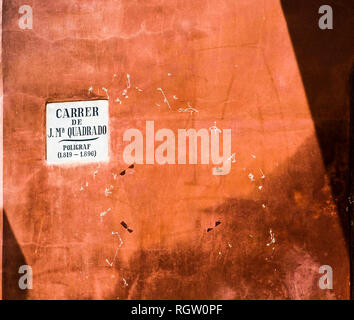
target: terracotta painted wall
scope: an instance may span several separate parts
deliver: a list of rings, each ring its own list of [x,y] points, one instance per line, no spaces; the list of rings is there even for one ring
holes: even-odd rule
[[[40,299],[348,299],[350,273],[347,235],[339,205],[346,197],[345,186],[337,195],[333,193],[331,166],[324,161],[323,146],[319,141],[313,110],[323,107],[310,100],[291,32],[284,4],[276,0],[217,0],[81,1],[77,0],[49,1],[30,0],[25,2],[33,8],[33,30],[21,30],[18,25],[20,0],[3,0],[4,145],[4,210],[3,299]],[[167,127],[176,133],[179,128],[209,128],[215,124],[221,129],[232,129],[232,152],[237,156],[230,173],[222,176],[211,175],[214,165],[179,165],[139,164],[120,175],[128,167],[121,156],[127,143],[122,140],[125,129],[136,128],[144,132],[146,120],[154,120],[156,130]],[[47,101],[98,99],[109,99],[110,159],[108,163],[64,166],[46,165],[45,106]],[[343,173],[347,171],[349,110],[345,80],[352,61],[352,52],[346,50],[339,58],[340,68],[333,66],[332,83],[342,83],[334,92],[320,91],[315,98],[325,103],[326,97],[336,93],[342,111],[324,114],[340,120],[344,129],[342,143],[334,155],[334,162],[340,159]],[[33,289],[25,291],[18,289],[18,267],[24,263],[33,267]],[[318,286],[320,265],[330,265],[333,269],[334,290],[321,290]],[[318,14],[315,10],[309,27],[317,28]],[[199,111],[193,113],[179,112],[189,105]],[[127,87],[127,74],[132,82],[125,97],[122,93]],[[120,224],[125,221],[134,232],[129,232]]]

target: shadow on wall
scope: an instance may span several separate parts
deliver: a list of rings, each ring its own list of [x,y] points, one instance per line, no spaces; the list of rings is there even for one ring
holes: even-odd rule
[[[350,87],[350,164],[354,164],[354,63],[351,70],[349,85]],[[351,230],[350,231],[350,243],[351,265],[351,283],[354,283],[354,208],[352,205],[348,208],[350,208],[350,217],[351,221],[350,226]],[[350,168],[350,176],[349,174],[350,182],[349,181],[350,200],[351,204],[352,204],[354,192],[354,185],[353,181],[354,177],[354,171],[352,165]],[[354,298],[354,288],[352,287],[351,297]]]
[[[338,238],[341,228],[334,214],[336,210],[331,203],[323,207],[331,192],[327,185],[322,166],[318,165],[319,157],[308,157],[316,147],[316,137],[310,137],[289,161],[267,177],[263,184],[264,189],[259,200],[229,199],[217,207],[204,208],[205,215],[217,213],[222,223],[211,231],[202,230],[188,243],[180,242],[170,251],[154,251],[142,250],[132,258],[127,267],[120,270],[130,285],[123,290],[121,283],[117,286],[116,293],[122,299],[191,299],[197,297],[201,299],[347,299],[348,289],[347,285],[348,265],[341,263],[346,260],[346,253],[333,244],[342,242]],[[334,280],[335,294],[327,290],[320,290],[318,286],[319,268],[324,261],[330,265],[335,266],[338,274]],[[275,235],[274,242],[271,241],[272,231]]]
[[[10,225],[5,211],[3,211],[3,275],[2,279],[3,299],[6,300],[23,300],[27,298],[27,290],[20,290],[18,282],[21,274],[18,273],[19,267],[27,264],[24,256]]]
[[[354,14],[354,2],[345,0],[332,0],[324,2],[333,8],[333,29],[320,30],[318,23],[320,16],[319,9],[324,3],[320,0],[281,0],[283,10],[307,97],[324,163],[331,185],[333,197],[337,199],[338,209],[347,246],[349,249],[349,222],[347,210],[348,204],[347,198],[349,194],[349,159],[350,141],[349,128],[350,110],[348,81],[354,56],[353,44],[350,40],[352,33],[352,18]]]

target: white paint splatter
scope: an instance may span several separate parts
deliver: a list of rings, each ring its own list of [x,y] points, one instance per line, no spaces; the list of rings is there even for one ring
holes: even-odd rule
[[[127,74],[127,89],[129,89],[131,85],[130,82],[130,74]]]
[[[192,113],[197,112],[195,113],[199,113],[200,112],[196,109],[190,106],[186,108],[185,109],[181,108],[178,109],[178,112],[189,112],[192,116]]]
[[[105,194],[106,198],[109,194],[112,194],[111,189],[112,191],[114,187],[111,185],[111,186],[106,188],[105,190]]]
[[[106,88],[102,87],[102,90],[106,93],[108,100],[109,98],[108,90]]]
[[[162,89],[163,88],[157,88],[158,91],[160,91],[164,98],[164,104],[165,102],[168,106],[170,110],[171,108],[169,102],[165,94]]]
[[[98,170],[101,166],[99,163],[96,169],[93,173],[93,177],[95,180],[96,175],[98,174]]]
[[[113,265],[113,261],[111,264],[107,258],[105,259],[107,260],[105,260],[110,267],[114,266]]]
[[[275,235],[272,230],[273,229],[270,229],[270,233],[271,241],[265,245],[269,246],[270,246],[270,245],[275,243]]]
[[[115,262],[118,252],[119,248],[123,245],[123,242],[118,232],[112,232],[112,235],[117,235],[117,236],[119,240],[119,244],[117,248],[116,249],[112,262],[109,262],[109,261],[107,258],[106,261],[112,268],[114,262]]]
[[[101,220],[103,219],[101,218],[107,214],[107,213],[111,211],[111,208],[108,208],[107,210],[100,213]]]

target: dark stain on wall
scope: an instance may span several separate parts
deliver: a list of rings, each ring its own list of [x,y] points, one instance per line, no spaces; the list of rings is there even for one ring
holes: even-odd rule
[[[348,199],[350,203],[349,207],[350,217],[350,252],[351,274],[351,283],[354,283],[354,211],[352,206],[354,199],[353,200],[354,190],[354,182],[353,184],[354,174],[353,166],[354,160],[354,64],[351,70],[349,82],[350,100],[350,150],[350,170],[349,181],[350,179],[349,185],[349,189],[350,193]],[[351,299],[354,299],[354,287],[351,285]]]
[[[326,170],[331,182],[332,193],[336,201],[344,235],[347,243],[348,251],[354,244],[350,242],[349,217],[348,213],[350,189],[350,180],[349,167],[351,162],[349,157],[350,143],[350,133],[349,120],[350,116],[348,80],[354,56],[354,49],[350,37],[353,27],[354,2],[345,0],[332,1],[304,0],[295,1],[287,0],[281,0],[282,6],[304,86]],[[320,7],[325,4],[331,6],[333,10],[333,29],[321,30],[318,25],[318,21],[321,16],[318,12]]]
[[[3,299],[8,300],[22,300],[26,299],[27,294],[27,290],[20,290],[18,283],[19,279],[22,275],[18,273],[20,266],[27,264],[25,260],[24,256],[11,227],[7,218],[6,214],[4,209],[3,214],[3,255],[2,259],[3,263],[3,276],[2,281]]]

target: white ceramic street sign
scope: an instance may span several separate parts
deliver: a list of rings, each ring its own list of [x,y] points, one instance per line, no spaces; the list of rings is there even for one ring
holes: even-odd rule
[[[47,103],[46,108],[46,158],[48,164],[55,164],[108,161],[108,140],[109,136],[108,125],[108,100],[93,100],[91,101],[81,101],[61,102]]]

